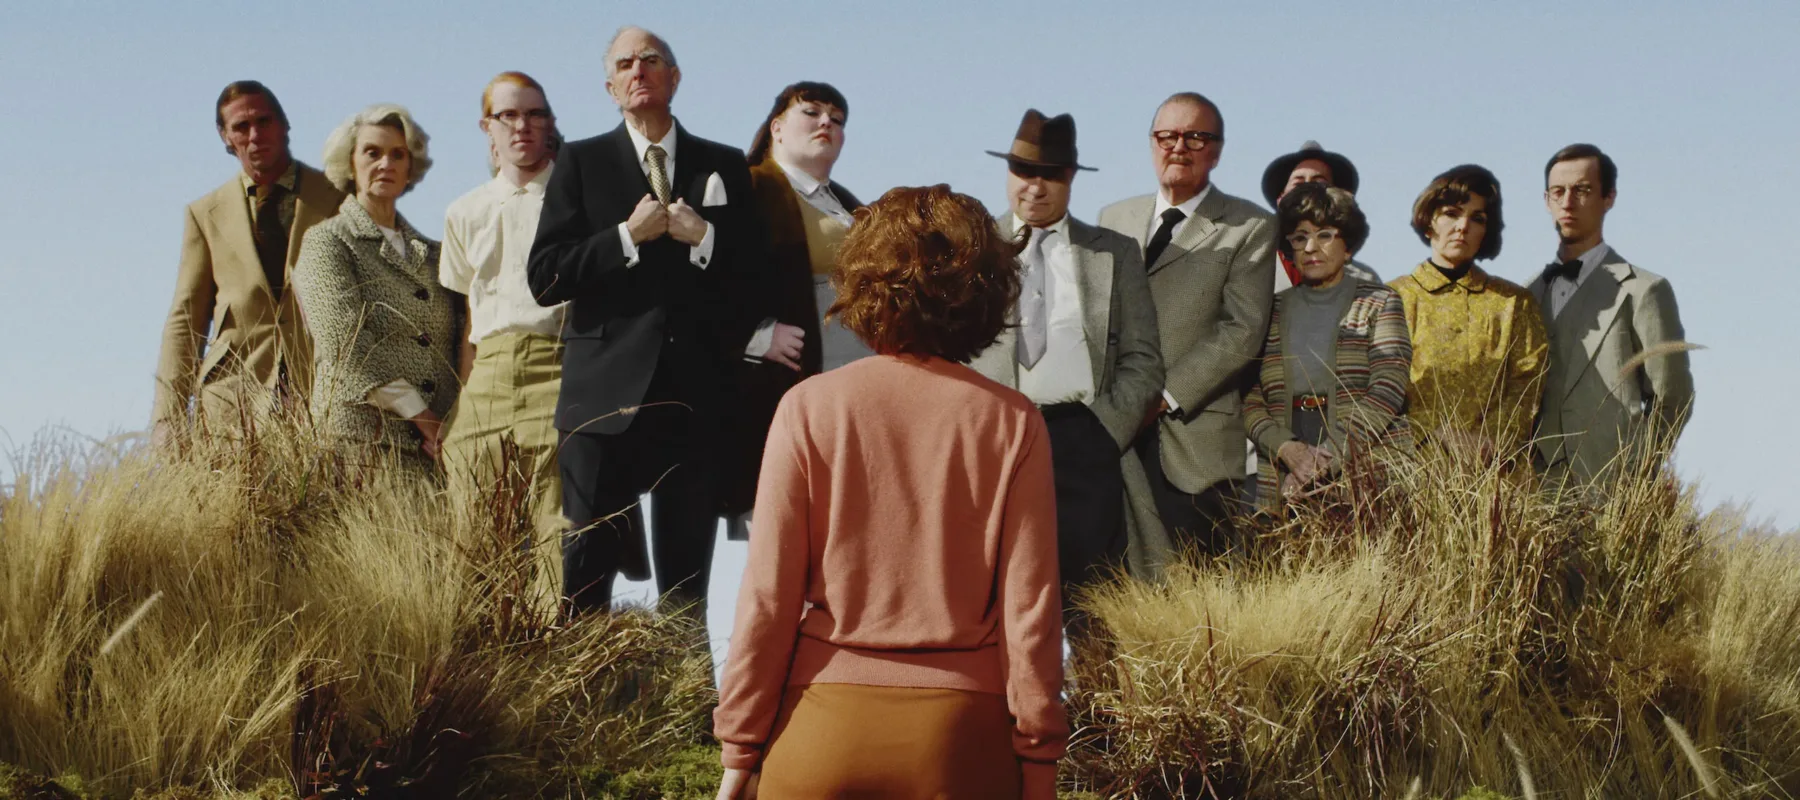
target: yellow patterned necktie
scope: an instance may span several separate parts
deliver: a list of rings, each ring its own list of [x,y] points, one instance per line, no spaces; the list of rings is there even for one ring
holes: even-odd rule
[[[660,146],[652,144],[647,148],[646,155],[649,166],[649,180],[652,191],[660,203],[667,206],[671,201],[670,187],[666,167],[666,153]]]

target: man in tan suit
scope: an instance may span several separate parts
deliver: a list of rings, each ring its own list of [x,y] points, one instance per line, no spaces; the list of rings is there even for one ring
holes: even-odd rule
[[[1695,395],[1683,331],[1673,290],[1664,278],[1626,261],[1603,240],[1604,219],[1616,200],[1617,169],[1610,157],[1591,144],[1574,144],[1560,151],[1547,163],[1545,201],[1560,238],[1557,260],[1527,287],[1539,301],[1549,331],[1551,356],[1538,423],[1535,453],[1539,468],[1551,479],[1589,485],[1603,478],[1622,458],[1666,456],[1685,424]]]
[[[1101,210],[1100,224],[1143,243],[1166,373],[1161,404],[1147,417],[1136,445],[1139,457],[1124,464],[1131,527],[1127,561],[1133,574],[1154,578],[1174,551],[1190,549],[1209,554],[1223,553],[1235,545],[1230,516],[1237,511],[1244,472],[1245,431],[1240,411],[1249,365],[1259,354],[1270,316],[1276,262],[1274,218],[1250,201],[1225,194],[1209,182],[1224,145],[1222,116],[1214,103],[1195,92],[1172,95],[1158,108],[1150,134],[1150,151],[1160,186],[1159,193],[1124,200]]]
[[[1040,407],[1048,426],[1055,474],[1059,561],[1066,615],[1073,611],[1069,590],[1091,583],[1122,563],[1126,548],[1124,491],[1120,459],[1140,430],[1146,412],[1158,402],[1163,380],[1154,307],[1136,239],[1077,220],[1068,213],[1071,185],[1078,165],[1074,119],[1066,114],[1050,118],[1028,109],[1008,153],[988,152],[1008,161],[1007,194],[1012,211],[999,219],[1001,231],[1010,237],[1028,230],[1015,327],[1006,328],[997,341],[969,363],[987,377],[1023,393]]]
[[[186,208],[182,254],[175,292],[163,333],[152,418],[155,441],[164,442],[190,421],[190,405],[198,405],[193,415],[216,431],[230,430],[283,395],[304,406],[309,389],[313,351],[287,280],[306,229],[335,214],[343,197],[318,171],[295,162],[289,150],[289,123],[276,97],[258,81],[237,81],[224,88],[216,104],[216,127],[228,153],[237,157],[241,173]]]

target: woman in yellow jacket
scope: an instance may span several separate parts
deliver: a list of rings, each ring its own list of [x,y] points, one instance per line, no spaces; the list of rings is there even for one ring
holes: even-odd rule
[[[1389,285],[1401,295],[1413,346],[1408,412],[1415,434],[1426,440],[1436,439],[1457,450],[1479,455],[1482,460],[1519,458],[1530,441],[1548,361],[1548,336],[1535,298],[1522,287],[1489,274],[1474,263],[1499,255],[1503,225],[1500,184],[1491,171],[1476,165],[1462,165],[1438,175],[1419,196],[1413,208],[1413,228],[1432,251],[1430,258]]]

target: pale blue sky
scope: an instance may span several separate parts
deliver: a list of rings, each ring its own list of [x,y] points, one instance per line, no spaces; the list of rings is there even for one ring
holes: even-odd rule
[[[1692,357],[1699,400],[1678,456],[1682,475],[1703,482],[1707,504],[1741,500],[1787,529],[1800,525],[1800,426],[1782,422],[1800,396],[1793,248],[1800,73],[1791,38],[1800,27],[1800,3],[1135,3],[931,2],[889,4],[605,3],[8,3],[0,13],[0,187],[0,431],[18,444],[52,423],[96,435],[143,427],[148,414],[159,335],[173,287],[183,207],[235,173],[214,132],[212,101],[226,81],[257,77],[278,92],[292,120],[295,154],[316,166],[325,134],[351,112],[377,100],[405,103],[432,137],[433,172],[399,207],[418,228],[437,236],[447,203],[486,178],[485,147],[476,126],[479,89],[498,70],[523,69],[543,82],[570,138],[610,130],[619,118],[602,90],[604,44],[621,23],[645,24],[671,40],[684,72],[676,113],[693,133],[743,147],[780,87],[799,78],[833,82],[849,97],[848,144],[834,177],[868,200],[891,186],[946,182],[1000,208],[1004,172],[983,150],[1004,150],[1025,107],[1076,115],[1083,162],[1100,168],[1075,182],[1074,213],[1090,220],[1103,204],[1153,189],[1145,131],[1157,101],[1176,90],[1201,90],[1224,108],[1228,140],[1215,181],[1225,191],[1258,200],[1262,167],[1308,138],[1351,156],[1363,174],[1360,198],[1375,230],[1360,258],[1393,278],[1427,253],[1406,224],[1412,198],[1435,173],[1461,162],[1483,163],[1501,177],[1507,204],[1506,248],[1491,270],[1522,284],[1553,257],[1555,240],[1541,201],[1543,161],[1563,144],[1588,140],[1608,150],[1621,166],[1620,195],[1606,238],[1630,259],[1672,280],[1691,340],[1711,348]],[[720,567],[728,573],[741,551],[726,549]]]

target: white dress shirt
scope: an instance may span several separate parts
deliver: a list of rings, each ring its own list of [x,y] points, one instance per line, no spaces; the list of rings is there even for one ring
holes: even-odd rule
[[[1609,246],[1603,242],[1580,255],[1581,266],[1575,279],[1571,280],[1559,276],[1549,281],[1548,290],[1552,319],[1558,316],[1580,287],[1598,267],[1610,251]]]
[[[1067,215],[1044,230],[1041,248],[1044,260],[1048,323],[1046,349],[1035,366],[1018,366],[1018,389],[1036,404],[1043,405],[1065,402],[1091,402],[1095,393],[1091,356],[1088,349],[1076,267]],[[1014,215],[1014,231],[1031,229]]]
[[[669,182],[672,198],[679,193],[679,187],[675,185],[676,165],[677,126],[672,119],[670,126],[661,141],[652,143],[630,123],[625,126],[638,158],[638,165],[647,178],[650,173],[650,165],[645,152],[651,144],[657,144],[665,153],[665,174]],[[690,253],[690,262],[703,270],[711,261],[715,238],[714,226],[707,221],[705,234],[700,242],[692,247]],[[638,247],[632,240],[627,221],[618,224],[623,253],[627,260],[627,268],[638,264]],[[706,198],[709,203],[713,198]]]
[[[447,208],[438,279],[443,286],[468,297],[470,341],[475,344],[492,335],[513,333],[560,337],[564,304],[546,308],[537,303],[528,286],[527,264],[544,202],[544,189],[555,167],[553,162],[520,187],[501,175],[461,196]]]
[[[853,217],[831,190],[827,181],[820,181],[807,173],[782,161],[776,156],[775,161],[783,171],[792,187],[799,196],[817,210],[848,228],[853,224]]]
[[[1178,208],[1184,212],[1184,218],[1171,229],[1171,244],[1193,218],[1199,204],[1208,197],[1213,190],[1213,186],[1210,182],[1198,194],[1177,206],[1169,202],[1166,195],[1162,191],[1158,192],[1146,242],[1152,237],[1162,224],[1162,214],[1170,208]],[[1162,395],[1171,413],[1181,413],[1181,407],[1165,388]],[[1146,269],[1150,269],[1151,264],[1145,264]]]

